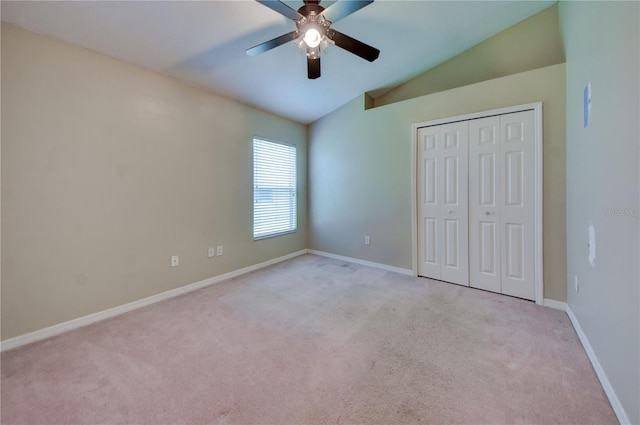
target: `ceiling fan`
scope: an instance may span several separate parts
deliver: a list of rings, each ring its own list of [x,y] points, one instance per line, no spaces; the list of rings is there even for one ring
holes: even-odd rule
[[[246,50],[247,55],[255,56],[286,43],[295,40],[299,47],[306,49],[308,76],[309,80],[321,77],[320,64],[320,52],[330,45],[334,44],[366,60],[372,62],[378,58],[380,51],[377,49],[335,30],[329,26],[343,18],[372,3],[373,0],[356,1],[352,0],[339,0],[326,8],[319,5],[320,0],[304,0],[304,5],[296,11],[281,1],[275,0],[255,0],[258,2],[295,21],[297,29],[293,31],[253,47]]]

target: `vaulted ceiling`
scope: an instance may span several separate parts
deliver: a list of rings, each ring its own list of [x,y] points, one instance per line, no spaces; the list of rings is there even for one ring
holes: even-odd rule
[[[382,93],[457,55],[497,33],[552,5],[555,1],[416,1],[378,0],[331,26],[337,30],[378,48],[382,53],[372,64],[333,45],[322,55],[322,77],[316,80],[308,80],[305,55],[291,42],[255,57],[246,56],[245,49],[295,29],[295,22],[252,0],[225,1],[1,1],[1,19],[32,31],[54,37],[172,77],[302,123],[312,122],[364,92]],[[295,10],[304,3],[297,1],[283,1]],[[320,5],[327,7],[336,1],[322,1]]]

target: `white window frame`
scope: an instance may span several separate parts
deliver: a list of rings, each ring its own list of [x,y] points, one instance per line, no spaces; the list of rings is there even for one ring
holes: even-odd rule
[[[295,145],[267,139],[255,135],[252,142],[252,157],[253,211],[252,228],[254,241],[297,232],[297,149]]]

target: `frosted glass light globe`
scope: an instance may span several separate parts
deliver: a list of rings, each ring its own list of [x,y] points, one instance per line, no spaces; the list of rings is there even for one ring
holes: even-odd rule
[[[322,37],[319,31],[314,28],[309,28],[306,32],[304,36],[304,40],[308,47],[314,48],[317,47],[320,43],[322,39]]]

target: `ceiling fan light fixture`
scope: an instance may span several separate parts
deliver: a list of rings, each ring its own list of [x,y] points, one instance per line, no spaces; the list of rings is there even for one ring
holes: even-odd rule
[[[317,47],[313,48],[307,48],[306,50],[306,54],[307,58],[312,59],[316,59],[320,57],[320,49]]]
[[[313,59],[319,58],[321,52],[324,52],[327,47],[332,44],[332,40],[328,39],[327,33],[328,27],[330,23],[324,19],[321,15],[316,15],[312,14],[307,17],[302,18],[297,21],[297,30],[294,42],[302,51],[306,52],[307,57]]]
[[[323,37],[317,29],[313,27],[306,29],[304,37],[304,41],[308,47],[314,48],[319,46],[322,41]]]
[[[326,53],[327,48],[332,45],[335,45],[335,42],[325,35],[323,37],[319,47],[322,52],[325,53]]]

